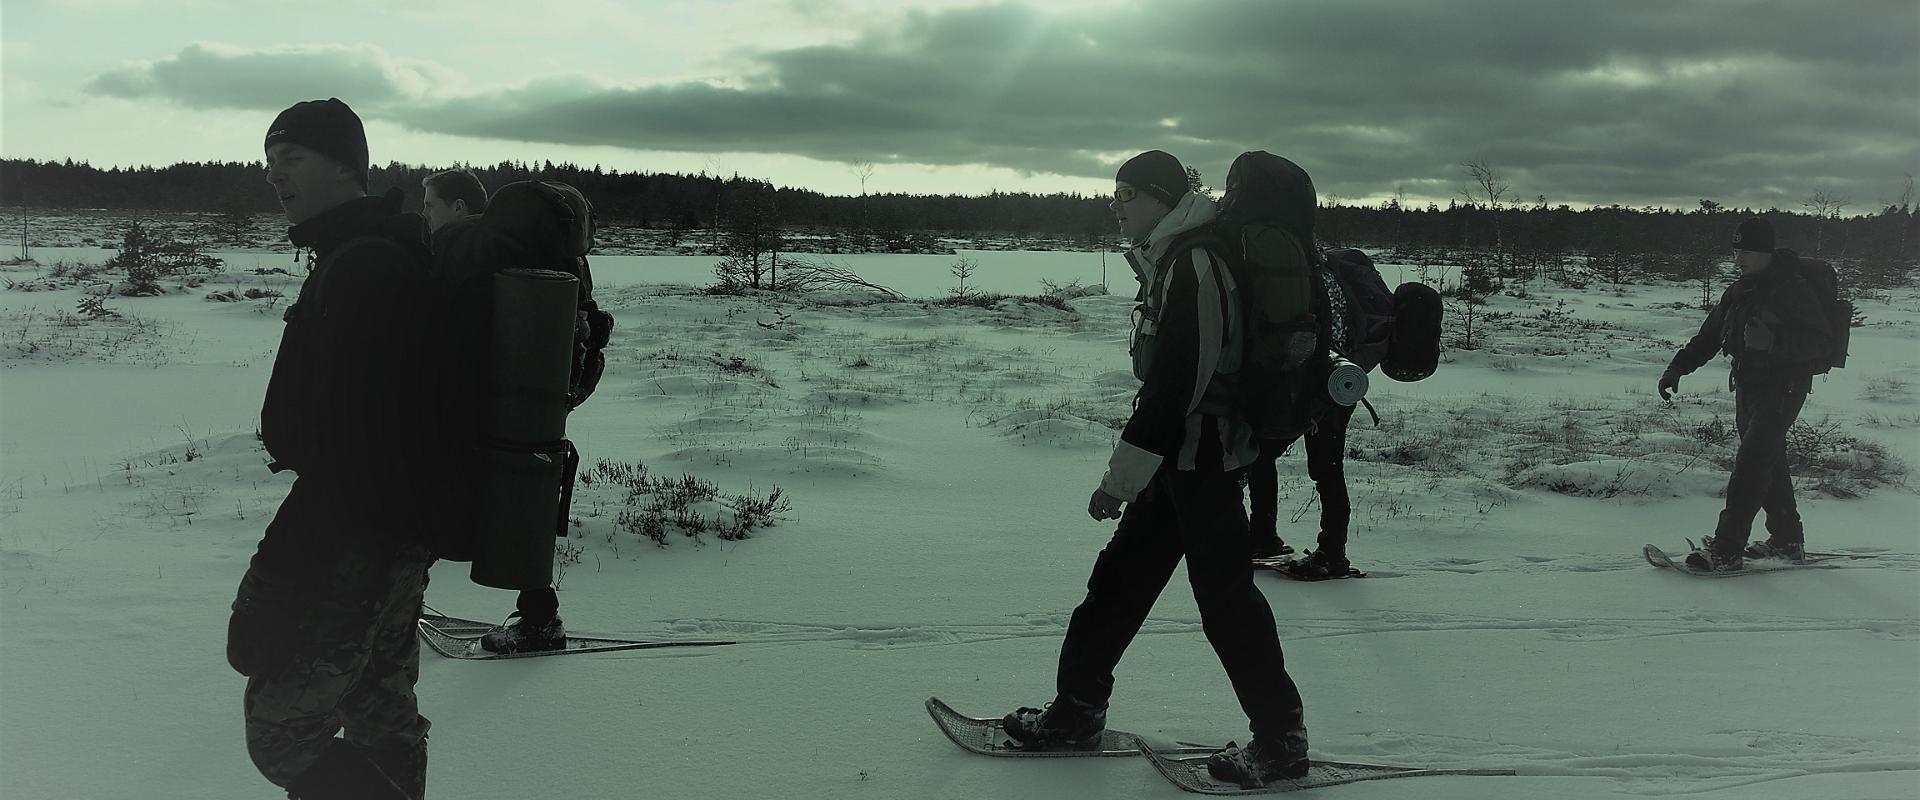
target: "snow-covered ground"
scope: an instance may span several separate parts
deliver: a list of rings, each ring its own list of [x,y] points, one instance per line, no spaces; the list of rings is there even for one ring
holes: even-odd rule
[[[739,543],[674,536],[666,549],[616,527],[625,491],[598,483],[575,498],[577,560],[561,579],[568,628],[611,636],[738,639],[737,646],[477,663],[423,656],[421,709],[434,723],[429,784],[435,797],[918,798],[1180,797],[1143,759],[997,760],[965,754],[937,733],[920,705],[931,694],[981,716],[1050,700],[1056,650],[1093,558],[1112,530],[1084,513],[1134,386],[1124,353],[1132,282],[1117,258],[1107,264],[1117,295],[1074,299],[1072,312],[1015,303],[988,308],[711,297],[666,282],[705,283],[708,259],[598,258],[601,302],[619,318],[605,383],[569,423],[587,461],[643,463],[658,475],[696,474],[730,492],[784,490],[794,505],[780,524]],[[1675,404],[1658,402],[1652,384],[1674,349],[1701,321],[1695,286],[1564,289],[1534,285],[1528,298],[1495,297],[1480,350],[1450,350],[1440,373],[1420,384],[1373,383],[1383,426],[1356,419],[1349,470],[1356,506],[1351,557],[1374,578],[1312,585],[1257,578],[1276,614],[1317,757],[1423,766],[1516,768],[1519,777],[1427,778],[1326,789],[1312,796],[1351,798],[1909,798],[1920,794],[1920,497],[1882,455],[1920,466],[1920,295],[1908,290],[1862,302],[1868,325],[1854,330],[1853,366],[1820,381],[1802,419],[1819,424],[1802,445],[1825,466],[1799,483],[1811,548],[1884,554],[1831,568],[1708,581],[1647,567],[1637,550],[1710,532],[1724,475],[1733,406],[1722,361],[1687,379]],[[243,750],[239,678],[223,662],[224,625],[235,584],[290,479],[268,474],[253,433],[285,301],[207,302],[215,289],[291,288],[292,278],[238,271],[291,264],[286,254],[229,254],[235,272],[185,294],[105,301],[124,318],[81,321],[78,290],[0,291],[0,798],[272,797]],[[1174,581],[1120,667],[1110,724],[1163,740],[1245,740],[1245,724],[1181,581]],[[993,292],[1037,293],[1040,281],[1099,283],[1099,254],[981,252],[973,283]],[[427,602],[448,615],[493,619],[512,609],[513,594],[470,584],[460,563],[437,566]],[[952,256],[849,258],[866,277],[919,297],[944,293]],[[1283,460],[1283,536],[1310,546],[1318,510],[1297,453]]]

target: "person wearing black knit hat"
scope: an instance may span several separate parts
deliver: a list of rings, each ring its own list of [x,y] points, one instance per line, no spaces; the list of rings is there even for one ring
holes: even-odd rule
[[[1117,531],[1095,561],[1084,599],[1074,611],[1058,659],[1055,700],[1043,708],[1021,707],[1003,719],[1005,734],[1020,747],[1037,751],[1097,747],[1114,687],[1114,668],[1183,557],[1209,640],[1227,672],[1254,735],[1247,748],[1230,745],[1209,760],[1213,774],[1245,784],[1303,776],[1309,768],[1301,698],[1286,670],[1270,607],[1253,582],[1238,475],[1259,455],[1251,426],[1235,410],[1228,376],[1238,368],[1240,324],[1221,242],[1209,232],[1218,212],[1212,199],[1188,190],[1187,172],[1176,157],[1155,149],[1130,158],[1119,168],[1109,209],[1135,246],[1125,254],[1141,284],[1141,309],[1132,340],[1133,371],[1142,384],[1104,476],[1089,500],[1088,513],[1096,521],[1119,519]]]
[[[1730,382],[1735,394],[1735,421],[1740,440],[1726,490],[1725,504],[1714,530],[1686,560],[1697,569],[1720,571],[1742,570],[1746,558],[1804,559],[1804,532],[1787,467],[1786,437],[1812,389],[1812,375],[1823,369],[1835,340],[1822,303],[1804,276],[1800,258],[1792,249],[1776,248],[1773,228],[1764,218],[1754,217],[1741,221],[1732,238],[1734,260],[1742,275],[1730,285],[1693,338],[1675,355],[1656,386],[1663,401],[1678,390],[1679,379],[1706,364],[1716,353],[1724,352],[1733,359]],[[1749,545],[1752,523],[1764,509],[1767,541]]]
[[[1116,201],[1124,186],[1143,193],[1170,211],[1188,192],[1188,177],[1184,167],[1177,158],[1164,151],[1152,150],[1137,155],[1124,162],[1116,174]]]
[[[434,470],[432,394],[421,368],[428,331],[413,304],[425,290],[428,257],[423,218],[400,212],[400,196],[366,197],[367,147],[360,120],[344,102],[331,99],[298,103],[277,116],[264,138],[269,178],[286,214],[292,244],[313,251],[312,270],[289,309],[261,413],[260,432],[274,472],[291,471],[298,476],[270,523],[241,582],[229,624],[227,654],[230,666],[246,677],[244,723],[250,757],[266,779],[304,800],[421,798],[424,794],[428,721],[419,715],[414,690],[420,650],[415,635],[431,555],[421,536],[428,520],[410,487]]]
[[[297,225],[322,211],[368,193],[368,148],[361,120],[343,101],[334,98],[297,103],[279,114],[268,129],[264,143],[269,169],[268,181],[273,184],[289,221]]]

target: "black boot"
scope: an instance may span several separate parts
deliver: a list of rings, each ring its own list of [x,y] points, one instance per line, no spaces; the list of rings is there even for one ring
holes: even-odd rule
[[[1251,551],[1252,557],[1256,559],[1271,558],[1292,554],[1295,550],[1285,543],[1280,537],[1273,533],[1257,534],[1249,532],[1252,538]]]
[[[411,800],[423,800],[425,793],[427,758],[426,740],[422,738],[414,747],[374,749],[364,751],[365,756],[376,766]]]
[[[1003,730],[1014,743],[1028,750],[1091,750],[1099,746],[1105,727],[1106,709],[1088,707],[1073,700],[1062,697],[1040,709],[1023,707],[1002,719]]]
[[[1208,773],[1217,779],[1234,783],[1246,789],[1262,787],[1271,781],[1294,779],[1306,776],[1309,768],[1305,730],[1295,730],[1283,735],[1276,741],[1265,740],[1257,737],[1244,748],[1232,743],[1209,757],[1207,763]]]
[[[321,757],[287,787],[290,798],[294,800],[413,800],[355,746],[343,739],[336,738],[329,741]]]
[[[1701,571],[1727,572],[1743,570],[1746,543],[1729,541],[1725,545],[1717,535],[1704,537],[1685,559],[1687,565]]]
[[[1749,544],[1744,551],[1745,558],[1756,559],[1776,558],[1798,563],[1806,561],[1804,543],[1796,541],[1783,541],[1770,538],[1766,541]]]
[[[1319,580],[1349,578],[1354,572],[1344,553],[1324,550],[1311,551],[1304,557],[1293,562],[1286,567],[1288,573],[1303,580]]]
[[[497,653],[508,653],[561,650],[566,648],[566,636],[563,622],[556,616],[541,617],[526,615],[516,610],[505,624],[496,627],[481,638],[481,646],[486,650]]]

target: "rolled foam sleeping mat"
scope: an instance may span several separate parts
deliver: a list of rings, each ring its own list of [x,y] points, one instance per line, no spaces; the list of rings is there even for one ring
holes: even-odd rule
[[[1338,405],[1351,407],[1364,398],[1369,387],[1369,380],[1366,371],[1350,361],[1336,356],[1333,360],[1327,379],[1326,387],[1329,398]]]
[[[495,273],[485,435],[494,440],[519,443],[549,443],[565,438],[568,382],[573,352],[578,299],[577,278],[566,273],[546,270],[511,269]]]
[[[489,445],[482,450],[485,466],[480,521],[470,578],[481,585],[505,589],[539,589],[551,586],[555,531],[560,515],[559,505],[569,445],[564,441],[537,446],[518,446],[502,443]]]
[[[577,278],[559,271],[512,269],[494,273],[493,308],[487,374],[479,527],[474,537],[471,579],[481,585],[512,589],[539,589],[550,585],[555,533],[561,517],[560,501],[569,451],[565,438],[567,392],[578,303]]]

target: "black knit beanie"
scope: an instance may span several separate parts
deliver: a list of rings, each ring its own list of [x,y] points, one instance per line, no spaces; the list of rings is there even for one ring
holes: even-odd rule
[[[289,142],[307,147],[354,171],[358,183],[364,191],[368,188],[369,155],[365,133],[360,119],[351,108],[337,98],[296,103],[279,114],[270,127],[263,147],[270,148],[278,143]]]
[[[1172,209],[1188,191],[1188,177],[1182,164],[1175,156],[1160,150],[1151,150],[1139,154],[1125,162],[1120,168],[1115,180],[1127,183],[1139,191],[1149,194]]]
[[[1737,250],[1772,253],[1775,243],[1773,227],[1764,218],[1752,217],[1740,222],[1732,240],[1733,249]]]

